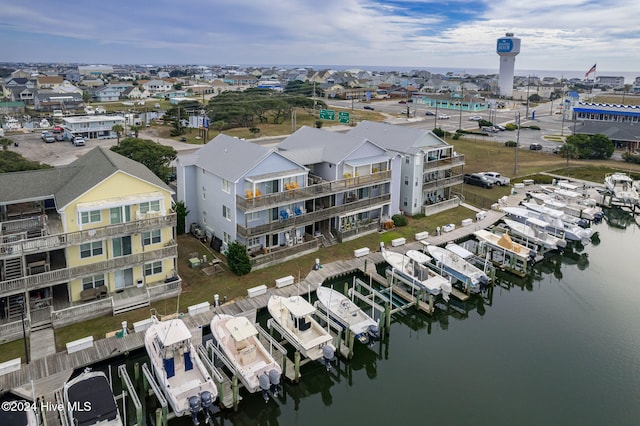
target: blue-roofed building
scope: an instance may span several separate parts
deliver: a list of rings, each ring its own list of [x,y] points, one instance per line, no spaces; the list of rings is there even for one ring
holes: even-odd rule
[[[576,120],[582,120],[603,121],[623,123],[640,123],[640,105],[627,105],[603,103],[579,102],[573,106],[573,113]]]

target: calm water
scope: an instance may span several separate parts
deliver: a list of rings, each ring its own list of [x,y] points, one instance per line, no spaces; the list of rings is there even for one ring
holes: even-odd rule
[[[319,364],[304,366],[301,384],[285,384],[285,394],[278,400],[265,404],[259,395],[245,395],[238,413],[229,412],[215,424],[238,425],[388,425],[399,424],[501,425],[638,425],[640,416],[640,311],[638,304],[640,293],[638,248],[640,244],[640,228],[632,221],[624,231],[605,223],[596,226],[600,239],[599,243],[587,245],[582,252],[553,256],[538,265],[529,279],[503,281],[494,290],[492,297],[453,307],[449,311],[433,318],[413,312],[395,316],[389,338],[371,348],[356,346],[356,357],[351,362],[339,361],[330,374]],[[192,424],[184,418],[170,422],[171,426]]]

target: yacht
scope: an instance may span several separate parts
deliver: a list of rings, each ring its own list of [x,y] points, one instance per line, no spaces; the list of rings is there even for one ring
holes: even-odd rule
[[[111,386],[105,374],[101,372],[86,369],[83,373],[66,383],[63,388],[63,395],[66,413],[69,424],[81,426],[91,426],[95,425],[104,426],[122,426],[123,424],[118,407],[112,392]]]

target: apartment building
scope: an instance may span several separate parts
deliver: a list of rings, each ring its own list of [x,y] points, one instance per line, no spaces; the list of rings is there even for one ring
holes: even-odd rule
[[[404,126],[399,126],[376,122],[363,121],[347,133],[353,137],[366,139],[389,151],[403,157],[399,169],[401,177],[399,188],[399,203],[393,206],[410,215],[421,213],[427,215],[433,214],[457,206],[461,199],[457,196],[456,187],[463,183],[463,167],[465,163],[465,156],[455,152],[454,147],[443,140],[430,131]]]
[[[303,127],[273,149],[221,134],[193,154],[179,156],[177,161],[178,199],[185,202],[190,212],[186,223],[198,223],[205,229],[213,247],[224,251],[230,242],[237,241],[246,246],[254,267],[260,267],[317,250],[320,244],[329,244],[379,230],[381,223],[394,213],[392,195],[393,180],[391,170],[393,161],[399,162],[399,158],[369,141],[338,133]]]
[[[111,131],[114,125],[126,126],[125,121],[125,117],[113,115],[112,116],[100,115],[95,115],[91,116],[85,115],[83,116],[74,116],[62,118],[62,126],[65,130],[65,138],[71,140],[73,137],[78,136],[88,139],[105,139],[116,138],[116,132]]]
[[[115,314],[148,305],[152,301],[175,296],[180,293],[181,281],[177,273],[177,247],[174,239],[176,216],[171,210],[172,190],[143,165],[99,146],[65,167],[3,174],[0,190],[0,339],[7,341],[21,337],[23,315],[28,330],[62,326],[97,316]]]

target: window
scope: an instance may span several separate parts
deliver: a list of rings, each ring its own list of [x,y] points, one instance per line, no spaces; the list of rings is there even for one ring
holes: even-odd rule
[[[223,213],[223,217],[230,221],[231,219],[231,213],[230,209],[226,206],[223,205],[222,208]]]
[[[159,212],[160,210],[160,200],[156,200],[152,201],[143,203],[140,203],[139,208],[139,212],[142,213],[146,213],[151,211],[155,212]]]
[[[125,236],[127,237],[114,238],[112,242],[113,250],[113,256],[116,257],[131,255],[132,251],[131,236]]]
[[[162,261],[158,261],[154,262],[145,264],[144,275],[147,276],[157,274],[159,274],[163,272],[162,263]]]
[[[104,276],[103,274],[98,274],[100,275],[95,275],[90,277],[86,277],[82,279],[82,290],[87,290],[92,288],[96,288],[105,285]]]
[[[408,204],[408,199],[406,196],[403,201],[403,205],[406,207]]]
[[[225,179],[222,179],[222,191],[226,193],[230,193],[230,188],[231,186],[229,181]]]
[[[96,223],[101,221],[101,214],[100,210],[94,210],[96,211],[85,212],[81,212],[80,215],[81,220],[81,224]]]
[[[207,225],[205,224],[207,224],[207,215],[206,211],[203,211],[203,224]]]
[[[252,237],[254,238],[249,238],[247,242],[247,247],[249,248],[258,247],[261,245],[260,241],[260,237]]]
[[[246,216],[247,222],[250,222],[258,220],[260,217],[260,212],[254,212],[250,213],[247,213]]]
[[[160,230],[153,230],[155,231],[143,232],[142,234],[143,246],[160,243],[161,241],[161,234]]]
[[[410,163],[410,156],[406,155],[408,156],[405,156],[405,163],[408,164]]]
[[[82,259],[95,256],[99,256],[103,254],[103,248],[102,241],[97,241],[89,243],[80,244],[80,256]]]
[[[130,206],[126,206],[116,207],[110,209],[110,223],[113,224],[121,223],[130,221],[131,217]]]
[[[407,185],[409,184],[408,176],[406,174],[404,177],[404,184]]]
[[[225,232],[223,232],[223,241],[228,244],[231,242],[231,238],[229,234]]]

